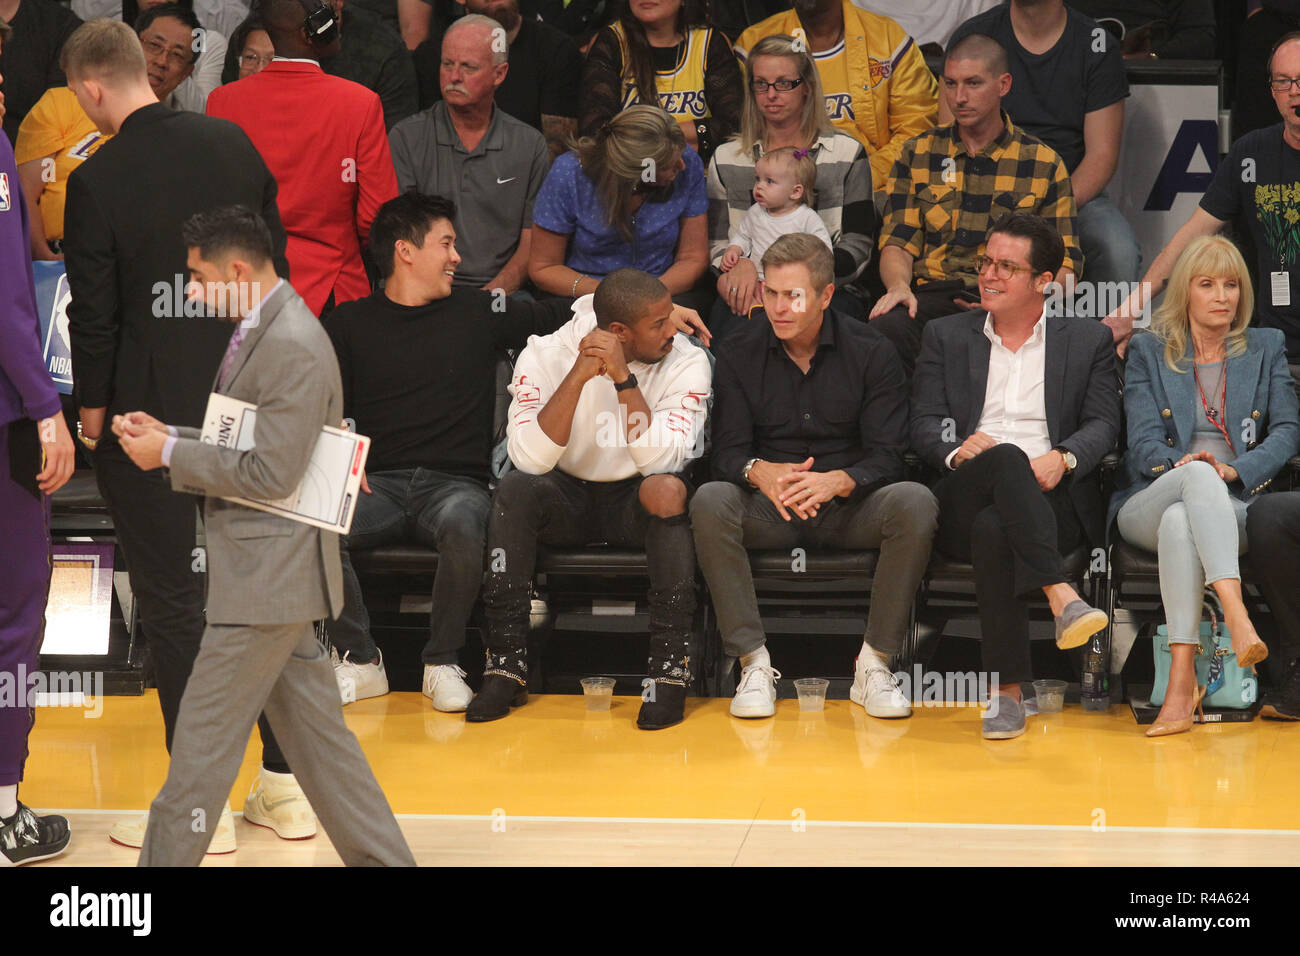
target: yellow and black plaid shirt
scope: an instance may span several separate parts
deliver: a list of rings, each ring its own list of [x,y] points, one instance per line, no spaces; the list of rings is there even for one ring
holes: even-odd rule
[[[960,278],[968,289],[977,289],[976,259],[980,256],[990,227],[1008,212],[1036,213],[1055,226],[1065,243],[1065,266],[1080,275],[1083,261],[1076,230],[1076,212],[1069,175],[1056,151],[1015,127],[1003,112],[1005,128],[999,136],[974,156],[969,155],[953,124],[932,129],[908,141],[894,165],[885,205],[880,246],[897,245],[914,257],[913,277],[918,283]]]

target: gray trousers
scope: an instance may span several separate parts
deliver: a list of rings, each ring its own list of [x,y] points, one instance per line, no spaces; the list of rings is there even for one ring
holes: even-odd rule
[[[1240,578],[1238,556],[1246,552],[1246,503],[1232,497],[1214,468],[1206,462],[1196,461],[1171,469],[1125,502],[1118,514],[1118,528],[1125,541],[1158,553],[1160,587],[1170,643],[1198,643],[1205,586],[1219,580]]]
[[[310,622],[282,625],[208,625],[180,705],[167,781],[152,805],[139,866],[196,866],[201,862],[238,772],[253,725],[263,710],[304,792],[346,865],[415,866],[415,862],[355,737],[344,724],[334,673]]]
[[[913,482],[898,482],[851,501],[837,497],[822,505],[817,515],[806,521],[793,514],[787,523],[766,496],[729,482],[708,482],[692,498],[690,510],[698,560],[708,584],[727,656],[739,657],[757,650],[765,643],[747,549],[879,549],[880,554],[873,582],[865,640],[878,652],[888,657],[901,649],[908,630],[912,603],[929,559],[938,516],[937,500],[927,487]]]

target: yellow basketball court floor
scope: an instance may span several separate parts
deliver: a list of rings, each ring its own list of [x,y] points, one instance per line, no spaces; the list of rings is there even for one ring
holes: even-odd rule
[[[691,699],[684,724],[654,733],[635,729],[639,698],[616,697],[610,713],[589,713],[581,696],[537,696],[503,721],[468,726],[461,715],[438,714],[419,693],[396,693],[350,705],[344,711],[421,865],[534,864],[800,865],[1189,864],[1293,865],[1300,855],[1300,725],[1267,721],[1195,727],[1189,734],[1147,740],[1124,704],[1098,715],[1068,704],[1063,714],[1030,717],[1026,735],[1010,741],[982,741],[977,707],[918,707],[906,721],[876,720],[848,701],[828,701],[824,713],[800,713],[796,700],[780,700],[774,719],[745,721],[729,717],[727,699]],[[156,691],[137,698],[104,697],[102,715],[75,708],[40,708],[21,798],[35,808],[66,813],[74,831],[69,852],[45,865],[133,866],[137,852],[111,844],[106,833],[114,819],[145,810],[165,780],[167,761]],[[206,865],[332,865],[340,862],[323,831],[314,839],[289,843],[236,817],[238,852],[206,858]],[[261,746],[254,733],[230,801],[237,815],[255,775]]]

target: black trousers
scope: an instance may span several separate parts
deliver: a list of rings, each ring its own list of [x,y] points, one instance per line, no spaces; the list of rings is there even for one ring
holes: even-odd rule
[[[205,598],[203,580],[192,568],[196,546],[196,497],[172,491],[161,470],[143,471],[134,464],[116,442],[101,444],[94,454],[97,483],[110,511],[119,544],[126,559],[140,627],[153,661],[165,731],[166,745],[170,754],[179,704],[199,649],[205,626]],[[271,771],[290,772],[264,716],[258,720],[263,742],[263,764]]]
[[[870,320],[871,327],[885,335],[895,346],[903,363],[907,377],[911,379],[921,348],[922,334],[925,324],[933,319],[960,313],[963,309],[952,300],[962,291],[956,288],[941,292],[927,292],[922,288],[912,290],[917,300],[916,317],[909,316],[906,306],[899,305],[882,315]]]
[[[539,476],[511,470],[497,486],[490,513],[487,542],[487,566],[482,593],[488,623],[486,672],[527,682],[526,643],[531,593],[538,545],[578,546],[599,543],[645,549],[651,586],[648,595],[651,637],[648,674],[655,680],[685,685],[689,682],[689,636],[695,608],[695,555],[688,513],[664,519],[648,513],[639,502],[640,475],[618,482],[588,482],[555,469]]]
[[[1074,550],[1083,540],[1082,530],[1067,494],[1060,486],[1047,494],[1040,490],[1024,451],[1006,442],[984,452],[944,476],[933,489],[940,508],[936,547],[953,558],[974,564],[984,670],[1004,684],[1032,680],[1028,627],[1028,600],[1037,596],[1042,587],[1064,582],[1062,554]]]
[[[1253,575],[1276,620],[1278,639],[1269,651],[1285,662],[1300,656],[1300,589],[1296,586],[1300,577],[1300,492],[1277,492],[1262,495],[1247,508],[1247,539],[1249,543],[1248,559]]]

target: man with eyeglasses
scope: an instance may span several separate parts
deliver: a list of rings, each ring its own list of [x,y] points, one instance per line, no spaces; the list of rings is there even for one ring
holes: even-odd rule
[[[193,104],[186,105],[177,94],[178,87],[193,73],[199,55],[196,47],[202,34],[199,22],[193,12],[175,4],[162,4],[150,8],[141,13],[135,25],[145,55],[149,84],[160,102],[174,109],[193,108]],[[202,105],[198,104],[196,112],[202,112]]]
[[[1026,711],[1019,684],[1032,679],[1028,624],[1028,600],[1046,596],[1056,623],[1056,643],[1061,650],[1080,646],[1108,624],[1106,614],[1083,601],[1065,577],[1062,556],[1084,545],[1103,546],[1106,515],[1095,468],[1118,439],[1120,404],[1114,352],[1105,329],[1097,322],[1046,315],[1046,289],[1061,269],[1066,247],[1051,223],[1038,216],[1017,211],[993,225],[984,254],[978,258],[980,309],[937,319],[926,326],[912,389],[910,445],[941,476],[932,489],[940,505],[935,547],[954,558],[974,564],[984,672],[989,682],[989,704],[981,732],[986,739],[1007,739],[1024,734]]]
[[[920,348],[923,328],[929,320],[973,307],[980,297],[975,263],[991,224],[1010,212],[1029,212],[1047,218],[1064,243],[1063,272],[1079,273],[1082,262],[1075,222],[1076,211],[1068,171],[1057,153],[1013,124],[1000,106],[1011,86],[1005,50],[993,39],[976,33],[953,45],[945,60],[942,80],[943,96],[956,120],[909,140],[894,167],[885,203],[880,241],[880,275],[886,291],[869,313],[872,324],[895,344],[910,376]]]
[[[1251,234],[1257,251],[1256,322],[1260,327],[1281,329],[1286,336],[1288,358],[1293,376],[1300,384],[1300,285],[1294,277],[1300,262],[1300,31],[1282,36],[1273,47],[1268,66],[1269,86],[1282,122],[1251,132],[1234,143],[1221,163],[1195,211],[1160,252],[1132,295],[1105,319],[1122,354],[1133,331],[1134,320],[1164,288],[1175,262],[1194,238],[1218,233],[1233,219]],[[1258,95],[1260,91],[1240,90],[1240,96]]]

